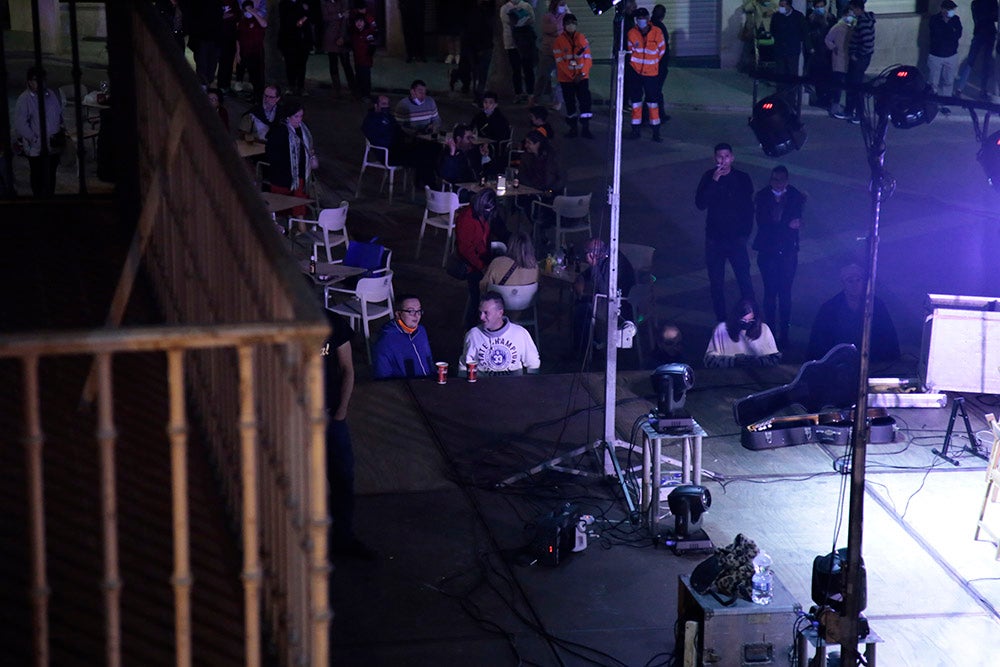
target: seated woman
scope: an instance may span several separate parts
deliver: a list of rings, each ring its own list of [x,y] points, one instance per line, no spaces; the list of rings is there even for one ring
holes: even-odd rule
[[[479,286],[490,259],[490,240],[491,226],[497,217],[497,199],[495,191],[489,187],[475,194],[472,198],[469,206],[462,207],[457,216],[455,230],[455,246],[457,255],[465,262],[469,294],[463,321],[466,329],[474,327],[478,322]]]
[[[511,236],[506,254],[493,259],[487,268],[479,284],[481,292],[485,294],[491,285],[505,285],[516,286],[529,285],[538,282],[539,272],[533,244],[530,236],[525,232],[521,231]]]
[[[737,303],[733,312],[727,321],[718,324],[709,343],[704,359],[705,367],[712,368],[754,365],[769,366],[778,364],[781,360],[781,354],[778,350],[772,333],[767,325],[759,320],[756,315],[757,307],[752,301],[744,299]]]
[[[550,141],[537,130],[532,130],[526,137],[524,141],[525,152],[522,156],[518,176],[521,184],[543,191],[549,199],[555,193],[562,191],[564,180],[557,155]]]

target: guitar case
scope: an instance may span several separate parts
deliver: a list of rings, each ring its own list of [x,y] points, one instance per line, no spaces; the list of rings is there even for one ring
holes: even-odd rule
[[[802,365],[792,382],[739,399],[733,406],[734,419],[742,427],[741,442],[744,447],[753,450],[769,449],[811,443],[844,445],[849,441],[852,427],[850,409],[855,402],[860,372],[860,354],[853,344],[840,344],[831,349],[822,359],[809,361]],[[896,428],[895,421],[885,413],[869,410],[870,424],[869,442],[877,444],[894,441]],[[788,406],[799,406],[808,413],[818,413],[825,409],[840,411],[839,415],[813,415],[811,419],[807,417],[775,419],[775,424],[756,430],[748,429]]]

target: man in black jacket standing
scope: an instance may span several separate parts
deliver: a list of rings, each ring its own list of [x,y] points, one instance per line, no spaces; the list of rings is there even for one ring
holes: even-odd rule
[[[772,170],[769,185],[757,192],[754,199],[757,227],[757,234],[751,247],[758,252],[757,261],[764,287],[763,306],[764,321],[769,325],[775,337],[780,350],[788,345],[791,305],[791,290],[797,267],[797,255],[799,247],[799,232],[805,197],[798,189],[789,184],[789,174],[786,166],[780,165]]]
[[[754,191],[752,181],[748,174],[733,167],[734,157],[731,145],[726,142],[715,145],[714,152],[716,166],[703,174],[696,191],[696,205],[699,210],[707,210],[706,223],[706,263],[710,285],[710,293],[717,321],[722,322],[726,320],[727,312],[725,305],[725,264],[728,260],[738,283],[742,299],[755,300],[750,274],[750,266],[747,248],[747,241],[753,225],[754,209],[753,201]]]
[[[974,24],[973,35],[967,58],[961,64],[955,87],[956,94],[964,94],[963,90],[969,78],[973,67],[979,66],[981,75],[980,84],[980,95],[983,100],[988,99],[988,86],[993,67],[993,49],[996,41],[998,16],[998,0],[971,0],[971,10]]]

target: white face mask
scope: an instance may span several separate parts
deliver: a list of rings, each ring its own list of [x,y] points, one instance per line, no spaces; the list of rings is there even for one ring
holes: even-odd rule
[[[843,20],[847,25],[851,25],[855,23],[856,19],[853,15],[848,15],[843,18]]]
[[[948,10],[946,13],[947,17],[950,18],[954,17],[956,13],[954,10]]]
[[[774,196],[779,197],[783,195],[785,191],[786,190],[779,190],[772,188],[772,192]]]
[[[567,11],[567,6],[565,5],[561,5],[557,6],[557,13],[560,14],[565,14]]]
[[[784,6],[779,6],[778,11],[780,14],[785,15],[789,13],[788,7]]]
[[[636,21],[636,25],[640,30],[646,28],[649,22],[645,19],[637,19]]]

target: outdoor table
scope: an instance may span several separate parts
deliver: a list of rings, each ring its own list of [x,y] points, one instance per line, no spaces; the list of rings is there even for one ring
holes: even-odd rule
[[[365,273],[365,269],[346,265],[339,262],[332,263],[326,262],[316,262],[316,270],[315,275],[309,272],[310,260],[299,260],[300,267],[304,273],[310,276],[317,285],[328,286],[342,282],[348,278]]]
[[[315,200],[270,192],[261,192],[260,195],[264,201],[268,211],[273,214],[300,206],[307,206]]]

